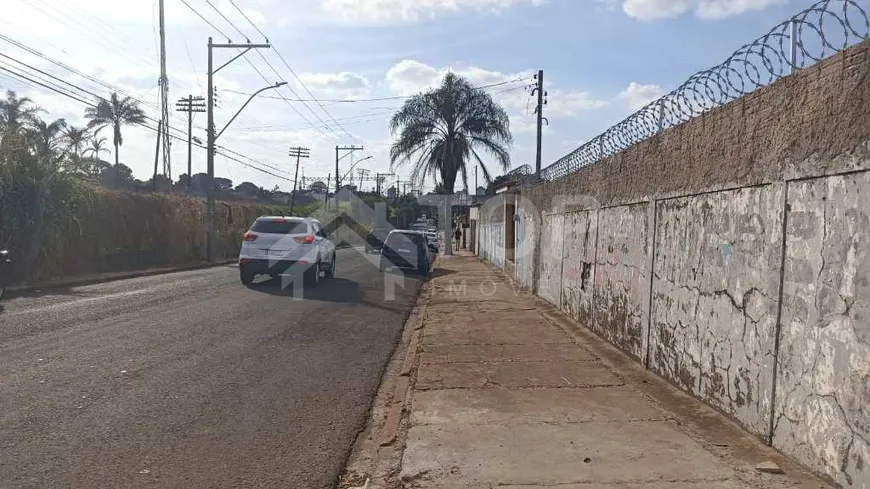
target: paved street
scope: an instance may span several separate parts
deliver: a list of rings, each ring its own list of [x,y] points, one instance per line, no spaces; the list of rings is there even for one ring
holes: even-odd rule
[[[419,286],[416,280],[397,290],[395,302],[384,302],[383,276],[354,250],[340,250],[337,279],[325,281],[298,302],[272,283],[248,289],[240,284],[235,266],[134,279],[10,299],[0,317],[0,484],[1,488],[100,487],[270,487],[314,489],[332,487],[366,414]]]

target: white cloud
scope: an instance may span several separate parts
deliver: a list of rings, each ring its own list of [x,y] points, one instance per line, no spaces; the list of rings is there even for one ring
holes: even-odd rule
[[[544,111],[545,116],[560,117],[572,117],[584,112],[601,108],[608,105],[607,101],[596,99],[586,92],[574,91],[560,92],[562,91],[553,91],[548,97],[548,103]]]
[[[365,77],[356,73],[346,72],[339,73],[303,73],[298,76],[304,84],[317,95],[322,95],[335,98],[347,98],[360,97],[368,92],[370,85],[369,80]]]
[[[336,14],[346,21],[373,23],[386,23],[415,21],[426,18],[433,18],[439,13],[460,11],[466,9],[497,11],[519,5],[541,5],[547,0],[321,0],[321,7],[329,13]]]
[[[701,0],[696,13],[700,19],[719,19],[741,14],[750,11],[757,11],[762,10],[772,5],[782,3],[786,0]]]
[[[659,86],[654,84],[646,85],[640,84],[636,82],[631,82],[627,88],[619,93],[618,97],[627,100],[629,105],[633,110],[637,110],[643,107],[664,95],[667,92]]]
[[[601,0],[607,3],[614,3],[622,1],[622,9],[628,16],[643,20],[654,20],[678,17],[693,9],[699,18],[709,20],[720,19],[745,13],[745,12],[762,10],[772,5],[785,2],[785,0]]]
[[[628,16],[644,20],[651,20],[676,17],[681,15],[687,11],[692,7],[693,0],[626,0],[623,4],[623,10]]]
[[[415,60],[406,59],[401,61],[387,71],[385,78],[388,87],[394,92],[400,95],[410,95],[421,92],[437,84],[443,75],[436,69],[430,66]]]

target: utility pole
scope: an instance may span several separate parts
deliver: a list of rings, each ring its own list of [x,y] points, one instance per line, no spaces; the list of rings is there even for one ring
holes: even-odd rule
[[[387,176],[391,176],[394,174],[390,173],[376,173],[376,180],[377,192],[379,196],[382,195],[382,184],[385,183],[386,179]]]
[[[154,170],[152,180],[152,187],[153,191],[157,191],[157,182],[156,178],[158,173],[158,165],[160,150],[161,140],[161,136],[163,128],[162,122],[157,127],[157,136],[155,156],[154,163]]]
[[[474,195],[478,195],[478,167],[479,166],[475,165],[475,182]]]
[[[188,112],[188,162],[187,169],[188,179],[187,186],[190,190],[192,183],[192,122],[194,113],[202,113],[206,111],[203,97],[196,97],[189,95],[188,97],[179,99],[176,103],[176,112]]]
[[[364,168],[360,168],[357,170],[360,177],[360,185],[358,191],[358,192],[362,193],[363,182],[365,178],[366,180],[370,172],[370,170]]]
[[[542,132],[543,122],[546,118],[543,117],[543,106],[547,104],[546,97],[547,94],[544,90],[544,71],[540,69],[535,77],[537,84],[533,90],[532,95],[537,94],[537,105],[535,111],[537,115],[537,131],[536,154],[536,176],[540,177],[542,156]]]
[[[215,211],[216,201],[214,179],[214,165],[215,141],[220,134],[216,134],[214,122],[214,87],[213,78],[216,73],[252,49],[266,49],[271,47],[270,43],[254,44],[247,42],[243,44],[234,44],[229,42],[225,44],[214,44],[212,37],[208,37],[208,54],[207,81],[208,85],[207,96],[207,176],[207,259],[210,263],[215,261],[217,238],[215,224]],[[244,49],[240,53],[216,69],[213,68],[213,49],[222,49]]]
[[[356,151],[365,149],[361,146],[336,146],[335,149],[336,153],[335,160],[335,171],[336,173],[335,190],[336,195],[340,190],[341,181],[339,170],[339,160]],[[350,152],[339,158],[339,151],[347,151]]]
[[[171,193],[172,172],[171,174],[170,153],[169,120],[169,115],[168,100],[169,90],[166,63],[165,21],[164,8],[164,0],[159,0],[159,24],[160,46],[160,77],[161,121],[163,128],[163,173],[168,178],[170,183],[169,190]]]
[[[326,189],[325,193],[324,204],[327,205],[328,203],[329,192],[329,188],[331,181],[331,174],[332,173],[328,174]]]
[[[291,196],[291,213],[292,215],[295,205],[295,199],[298,187],[297,183],[298,181],[298,177],[300,161],[301,158],[310,158],[310,149],[302,147],[291,147],[289,151],[288,155],[292,157],[296,156],[296,167],[294,179],[294,183],[293,192]]]

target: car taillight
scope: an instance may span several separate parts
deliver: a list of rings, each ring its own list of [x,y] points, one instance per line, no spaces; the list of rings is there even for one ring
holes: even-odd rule
[[[314,242],[314,236],[312,235],[307,235],[305,236],[298,236],[293,238],[297,243],[306,244],[310,244]]]
[[[256,241],[257,237],[259,236],[250,232],[246,232],[243,236],[243,240],[247,242],[251,242]]]

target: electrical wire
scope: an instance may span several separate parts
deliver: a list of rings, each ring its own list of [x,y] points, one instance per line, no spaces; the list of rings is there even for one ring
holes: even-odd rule
[[[231,26],[248,42],[250,42],[248,36],[223,14],[210,0],[203,0],[214,10]]]
[[[23,74],[13,69],[0,65],[0,71],[4,71],[14,76],[32,86],[38,86],[67,97],[88,107],[96,107],[96,103],[83,98],[69,90],[64,89],[45,80],[40,80],[27,74]],[[234,151],[222,147],[220,152],[216,147],[215,154],[223,156],[241,165],[284,180],[291,181],[295,180],[277,174],[223,153],[226,152],[242,156],[261,165],[277,170],[276,168],[258,161]],[[186,142],[187,139],[184,135],[172,134],[172,131],[181,132],[179,129],[169,126],[170,131],[167,136],[176,140]],[[151,126],[147,123],[141,123],[137,125],[155,132],[160,130],[156,127]],[[190,144],[202,149],[207,149],[207,146],[194,142]],[[146,116],[146,120],[159,125],[159,121],[151,117]],[[86,93],[88,91],[77,86],[77,89]],[[76,87],[74,84],[64,81],[68,85]],[[57,78],[50,75],[53,78]]]
[[[224,32],[219,29],[211,22],[194,8],[185,0],[180,0],[183,4],[201,19],[213,29],[227,40],[231,39]]]
[[[268,38],[262,30],[255,24],[235,2],[234,0],[229,0],[230,4],[245,18],[248,22],[264,39],[268,44]]]
[[[400,100],[404,100],[412,98],[417,95],[400,95],[398,96],[391,96],[370,98],[350,99],[319,99],[320,102],[335,103],[362,103],[379,101]],[[524,80],[523,77],[491,84],[472,87],[474,88],[484,90]],[[314,102],[318,99],[304,99],[299,98],[295,99],[286,99],[292,102]],[[230,90],[224,90],[224,91],[241,95],[246,95],[250,96],[251,94],[240,91]],[[261,98],[272,99],[280,99],[280,97],[262,95]],[[524,84],[523,86],[510,89],[506,91],[528,87]],[[502,92],[494,92],[497,93],[504,93]]]

